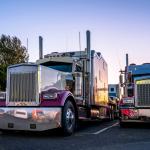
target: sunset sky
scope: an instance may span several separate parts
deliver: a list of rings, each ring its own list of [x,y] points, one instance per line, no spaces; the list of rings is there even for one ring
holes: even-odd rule
[[[38,57],[38,37],[39,35],[43,36],[44,41],[44,54],[53,52],[72,51],[79,51],[79,41],[78,37],[79,31],[81,34],[81,48],[84,50],[86,46],[85,37],[85,33],[87,29],[91,31],[91,48],[97,51],[102,53],[103,56],[108,64],[109,78],[109,83],[118,83],[118,77],[120,69],[124,69],[125,61],[125,54],[128,53],[129,55],[129,63],[141,64],[145,62],[150,62],[150,0],[23,0],[0,0],[0,35],[3,34],[14,36],[17,36],[22,41],[23,45],[27,46],[27,39],[28,37],[29,45],[28,50],[30,58],[29,61],[35,62]]]

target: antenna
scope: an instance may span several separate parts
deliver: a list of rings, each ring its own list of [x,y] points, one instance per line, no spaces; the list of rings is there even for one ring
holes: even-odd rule
[[[27,41],[27,54],[29,54],[28,51],[28,37],[26,43]],[[29,57],[28,56],[27,63],[29,61]]]

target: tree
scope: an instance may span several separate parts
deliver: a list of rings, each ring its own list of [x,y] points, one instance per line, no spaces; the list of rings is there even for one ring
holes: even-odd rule
[[[6,74],[7,68],[9,65],[13,65],[14,64],[27,62],[27,61],[29,57],[29,55],[28,55],[26,47],[22,45],[22,44],[19,38],[15,37],[5,36],[7,35],[1,35],[0,40],[0,90],[5,90],[6,86]]]
[[[7,67],[3,65],[0,65],[0,92],[1,90],[4,91],[6,87],[6,77]]]

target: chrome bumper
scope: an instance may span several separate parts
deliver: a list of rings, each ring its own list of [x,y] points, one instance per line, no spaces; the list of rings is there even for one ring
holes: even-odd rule
[[[45,130],[52,129],[56,128],[61,127],[61,108],[57,108],[39,107],[0,107],[0,129],[19,130],[39,131],[43,131]]]
[[[140,108],[136,109],[138,108],[125,108],[123,109],[124,108],[120,109],[120,118],[121,122],[150,122],[150,108],[146,109]]]
[[[121,122],[126,123],[150,123],[150,120],[120,120]]]

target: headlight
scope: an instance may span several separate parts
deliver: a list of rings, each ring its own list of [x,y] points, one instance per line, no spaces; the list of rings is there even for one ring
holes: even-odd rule
[[[6,98],[6,93],[4,92],[0,92],[0,100],[5,100]]]
[[[128,98],[124,98],[123,101],[124,104],[133,104],[134,102],[134,98],[130,97],[132,98],[129,97]]]
[[[45,93],[44,95],[43,93],[43,98],[44,100],[55,99],[57,98],[57,93]]]

